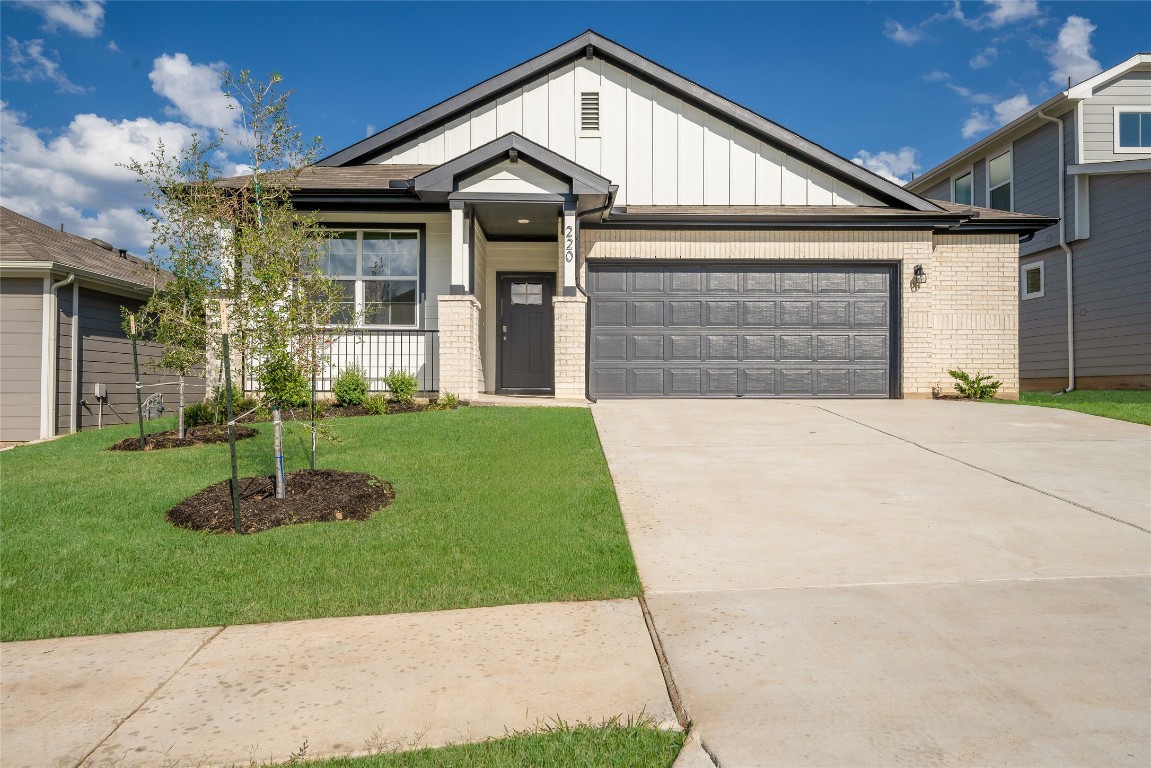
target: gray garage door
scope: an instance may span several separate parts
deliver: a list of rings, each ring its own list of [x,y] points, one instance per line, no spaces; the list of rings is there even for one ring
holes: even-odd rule
[[[591,299],[590,388],[594,397],[889,397],[891,376],[891,268],[887,266],[671,265],[589,265],[588,286]]]

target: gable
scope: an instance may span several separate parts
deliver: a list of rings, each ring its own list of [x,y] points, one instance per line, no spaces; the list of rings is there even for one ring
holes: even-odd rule
[[[459,180],[458,187],[459,192],[510,194],[568,194],[571,190],[571,184],[525,162],[513,162],[506,160],[501,163]]]
[[[618,186],[617,205],[771,205],[884,206],[938,212],[935,205],[591,31],[320,161],[319,165],[442,163],[513,131],[600,175]],[[598,94],[598,131],[582,123],[583,94]]]

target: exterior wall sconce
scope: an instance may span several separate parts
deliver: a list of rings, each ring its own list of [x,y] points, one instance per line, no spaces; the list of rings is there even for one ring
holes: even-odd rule
[[[913,275],[911,283],[913,288],[917,289],[928,281],[923,266],[918,264],[913,267]]]

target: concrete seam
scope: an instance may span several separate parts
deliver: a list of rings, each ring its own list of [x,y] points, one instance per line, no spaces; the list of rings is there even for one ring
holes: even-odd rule
[[[684,707],[669,663],[660,638],[645,598],[642,594],[637,598],[664,680],[669,699],[678,722],[681,728],[688,730],[690,721]]]
[[[1134,528],[1145,533],[1151,534],[1151,530],[1092,508],[1030,485],[932,449],[913,441],[885,431],[822,407],[817,406],[819,410],[847,420],[909,444],[928,452],[964,465],[1014,484],[1028,489],[1117,522]]]
[[[723,768],[721,763],[715,754],[707,745],[701,737],[699,741],[700,746],[716,768]]]
[[[225,630],[227,626],[221,626],[211,636],[207,638],[166,678],[153,688],[135,708],[123,718],[102,738],[74,764],[72,768],[79,768],[131,718],[144,706],[163,688],[169,683],[209,644],[213,641]]]
[[[757,592],[796,590],[835,589],[865,587],[899,587],[944,586],[966,584],[987,584],[1033,582],[1074,581],[1113,579],[1142,579],[1151,578],[1151,573],[1140,573],[1136,574],[1113,574],[1070,576],[996,578],[992,579],[973,579],[949,581],[865,582],[839,584],[823,584],[780,587],[753,587],[704,590],[699,589],[685,590],[651,590],[652,595],[707,594]]]

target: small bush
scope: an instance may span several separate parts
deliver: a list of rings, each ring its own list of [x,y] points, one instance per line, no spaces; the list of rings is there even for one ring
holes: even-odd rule
[[[1003,383],[997,380],[992,381],[990,376],[981,375],[978,371],[974,377],[961,370],[949,370],[948,372],[956,381],[954,388],[964,398],[975,400],[993,397]]]
[[[362,405],[369,414],[374,415],[383,415],[387,413],[388,407],[388,401],[386,396],[382,394],[373,394],[365,397]]]
[[[449,392],[441,392],[436,398],[429,403],[428,410],[435,410],[435,411],[456,409],[459,405],[460,401],[458,396]]]
[[[392,369],[383,380],[390,394],[390,399],[396,403],[408,405],[413,403],[419,384],[418,379],[414,375],[402,370]]]
[[[204,402],[188,404],[185,409],[185,427],[191,427],[204,425],[225,424],[227,420],[226,393],[221,391],[212,397],[207,398]],[[245,396],[240,388],[233,383],[232,390],[234,416],[238,418],[257,408],[259,401],[255,398]],[[258,412],[249,415],[245,420],[259,420]]]
[[[354,406],[361,405],[367,397],[369,386],[364,370],[356,365],[343,370],[336,379],[332,391],[338,405],[345,406]]]
[[[191,427],[211,424],[215,424],[215,408],[213,403],[206,402],[186,404],[184,417],[186,427]]]

